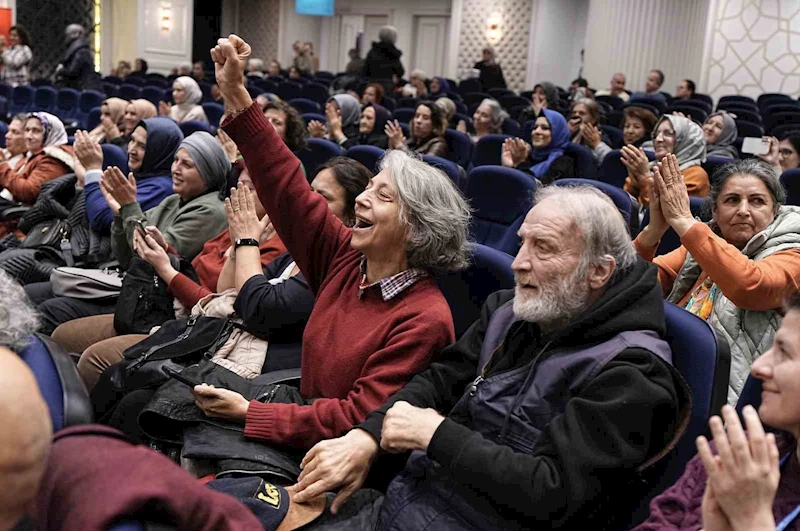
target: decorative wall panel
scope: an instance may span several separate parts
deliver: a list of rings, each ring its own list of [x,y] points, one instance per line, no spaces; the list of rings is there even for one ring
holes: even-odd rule
[[[85,27],[90,33],[87,37],[90,43],[93,42],[94,0],[29,0],[17,2],[16,22],[24,27],[29,31],[31,38],[31,48],[33,53],[32,78],[47,77],[53,73],[65,50],[64,35],[65,28],[70,24],[77,23]]]
[[[489,44],[486,39],[487,21],[491,13],[499,12],[502,20],[502,37],[494,48],[509,88],[513,90],[525,90],[525,85],[529,43],[529,33],[531,24],[532,0],[463,0],[463,8],[461,22],[461,32],[458,51],[458,71],[467,68],[472,68],[475,63],[481,60],[482,49]]]
[[[241,0],[239,8],[239,31],[241,35],[252,46],[252,57],[261,58],[265,63],[265,68],[273,58],[278,57],[278,47],[280,28],[280,0]],[[303,36],[297,36],[298,40]],[[302,40],[310,40],[306,38]]]
[[[796,97],[800,96],[800,8],[800,0],[718,0],[712,23],[710,48],[707,52],[707,68],[704,87],[716,99],[727,94],[739,94],[754,97],[766,92],[782,92]]]

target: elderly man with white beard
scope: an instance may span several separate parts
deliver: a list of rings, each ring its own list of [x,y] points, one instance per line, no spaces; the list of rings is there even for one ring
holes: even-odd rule
[[[427,370],[419,374],[360,425],[341,438],[318,443],[305,457],[295,499],[299,501],[340,488],[328,510],[311,529],[439,530],[494,529],[613,529],[629,516],[658,469],[658,460],[682,433],[681,424],[690,411],[690,391],[672,364],[670,347],[662,340],[665,329],[663,302],[655,267],[638,259],[621,215],[607,197],[590,187],[550,187],[542,190],[519,231],[523,244],[512,265],[516,276],[516,289],[491,294],[478,321]],[[384,496],[360,487],[381,450],[391,453],[412,452],[402,473],[393,480]]]

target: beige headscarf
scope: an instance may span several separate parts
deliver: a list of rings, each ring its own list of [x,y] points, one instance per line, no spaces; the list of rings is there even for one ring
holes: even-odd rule
[[[157,112],[156,108],[154,104],[148,100],[142,99],[137,99],[132,101],[128,103],[135,107],[137,118],[140,121],[157,116]],[[130,130],[129,134],[133,132]],[[134,128],[137,126],[134,124]]]
[[[128,103],[126,100],[114,97],[103,100],[102,105],[107,105],[109,110],[110,117],[113,123],[120,127],[125,110]],[[104,142],[105,131],[101,121],[101,123],[89,133],[91,139],[97,142]]]

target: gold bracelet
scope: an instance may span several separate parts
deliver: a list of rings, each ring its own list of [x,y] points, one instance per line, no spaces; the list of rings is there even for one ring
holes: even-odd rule
[[[228,119],[231,120],[238,116],[240,114],[248,110],[250,108],[248,107],[247,107],[239,109],[235,109],[227,111]]]

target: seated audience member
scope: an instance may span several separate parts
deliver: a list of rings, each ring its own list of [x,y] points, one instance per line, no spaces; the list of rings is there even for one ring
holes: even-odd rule
[[[345,73],[351,75],[360,76],[361,72],[363,69],[364,60],[360,56],[359,50],[354,48],[348,51],[349,60],[347,64],[345,69]]]
[[[103,128],[103,134],[106,142],[110,143],[127,150],[133,132],[140,121],[155,117],[158,113],[156,108],[150,101],[143,99],[138,99],[126,103],[124,113],[120,123],[117,127],[109,126]]]
[[[221,94],[219,90],[219,86],[215,83],[211,84],[210,94],[213,102],[215,103],[224,104]]]
[[[680,420],[690,413],[691,395],[677,370],[673,368],[670,348],[664,340],[665,321],[655,268],[636,257],[625,223],[613,203],[594,187],[549,187],[541,189],[519,232],[523,244],[512,265],[517,288],[490,294],[476,323],[429,368],[417,376],[343,438],[320,442],[306,454],[297,487],[299,500],[342,487],[330,510],[313,529],[328,529],[324,524],[343,521],[351,529],[531,529],[538,522],[548,529],[620,529],[620,523],[638,503],[647,481],[639,470],[681,435]],[[363,503],[362,499],[347,500],[361,485],[380,449],[392,453],[412,452],[402,473],[393,479],[380,503]]]
[[[134,71],[129,75],[133,76],[140,77],[145,77],[148,71],[148,65],[147,61],[141,58],[135,58],[135,67]]]
[[[703,132],[706,138],[707,152],[707,156],[716,156],[734,159],[738,159],[739,155],[734,143],[737,137],[737,126],[732,116],[728,113],[724,111],[718,111],[708,116],[703,126]]]
[[[793,132],[780,141],[774,137],[769,137],[770,147],[769,152],[765,155],[759,155],[760,158],[772,166],[778,175],[790,169],[800,168],[800,132]]]
[[[273,101],[266,104],[264,112],[265,117],[270,121],[280,138],[292,152],[297,152],[305,148],[306,143],[305,136],[305,123],[302,117],[293,106],[281,101]]]
[[[533,90],[531,107],[524,110],[519,115],[518,120],[520,124],[530,121],[542,116],[542,109],[549,109],[558,112],[561,110],[560,98],[558,90],[556,86],[549,82],[543,82],[536,85]]]
[[[20,288],[16,286],[14,300],[4,299],[5,304],[18,303],[22,306],[14,306],[14,313],[4,309],[5,316],[0,316],[3,331],[0,349],[0,421],[3,427],[0,437],[0,468],[3,472],[0,476],[0,484],[3,494],[0,498],[0,530],[22,530],[35,529],[28,515],[42,481],[45,480],[53,428],[49,411],[33,373],[12,349],[21,349],[32,330],[26,329],[23,315],[32,313]],[[0,273],[0,284],[13,283],[4,273]],[[5,296],[9,294],[7,289],[1,289]],[[12,313],[16,315],[13,320],[8,319]]]
[[[386,134],[389,139],[389,149],[395,149],[405,148],[419,155],[431,155],[446,157],[448,152],[448,147],[444,137],[447,124],[440,107],[429,101],[424,101],[417,106],[414,117],[409,126],[410,139],[406,140],[398,122],[387,122],[385,130]]]
[[[27,118],[27,114],[21,113],[14,116],[8,125],[8,130],[5,135],[5,140],[6,146],[2,151],[2,158],[7,162],[10,167],[15,167],[24,156],[27,150],[26,146],[24,129]]]
[[[428,97],[428,90],[426,84],[427,77],[425,72],[419,69],[415,69],[411,74],[408,82],[402,89],[402,95],[408,97],[417,98],[419,99]]]
[[[655,69],[649,72],[646,79],[645,92],[634,92],[631,98],[634,99],[652,99],[657,100],[666,105],[666,98],[660,91],[664,81],[664,75],[662,71]]]
[[[318,121],[312,120],[307,127],[311,137],[320,138],[326,137],[330,140],[344,146],[349,140],[359,136],[359,122],[361,115],[361,106],[358,99],[348,94],[338,94],[329,99],[325,108],[327,123],[323,124]],[[327,135],[324,133],[327,125]]]
[[[536,119],[535,126],[531,133],[531,143],[533,147],[523,140],[518,138],[506,139],[502,147],[501,162],[503,166],[516,168],[530,173],[540,182],[546,185],[563,178],[572,178],[578,176],[575,167],[575,161],[569,156],[564,154],[564,150],[569,142],[569,130],[565,119],[560,113],[544,108],[542,116]]]
[[[491,134],[497,134],[502,133],[502,129],[503,121],[509,116],[495,99],[486,98],[480,104],[473,115],[473,127],[476,134],[470,135],[471,141],[476,142],[482,137]],[[457,130],[465,134],[468,132],[466,123],[462,120],[458,125]]]
[[[622,73],[615,73],[610,80],[610,85],[608,89],[599,90],[595,93],[595,97],[612,95],[620,98],[623,102],[627,102],[630,96],[625,90],[626,76]]]
[[[3,195],[11,194],[13,201],[31,205],[38,196],[43,183],[71,172],[74,167],[74,163],[72,147],[67,145],[68,139],[63,123],[54,115],[43,112],[33,112],[26,117],[24,133],[26,154],[13,166],[7,161],[0,162],[0,185],[4,188]]]
[[[378,83],[370,83],[364,90],[361,100],[363,105],[366,105],[371,103],[380,105],[383,103],[384,93],[384,89],[382,85]]]
[[[440,97],[434,102],[436,106],[438,106],[443,114],[447,124],[447,128],[457,129],[458,125],[455,120],[457,111],[456,103],[451,99],[447,97]]]
[[[693,81],[688,79],[683,79],[676,89],[676,93],[674,97],[675,100],[690,100],[694,98],[695,94],[696,86]]]
[[[568,125],[572,143],[583,145],[591,149],[598,165],[602,162],[606,155],[611,151],[610,140],[606,134],[602,132],[599,125],[601,112],[599,106],[594,100],[587,98],[575,100],[572,106]]]
[[[587,98],[591,99],[592,95],[588,88],[588,81],[584,78],[580,77],[575,79],[571,82],[568,97],[569,101],[575,101]]]
[[[159,116],[167,116],[179,123],[186,121],[200,121],[205,123],[209,123],[208,119],[200,103],[202,99],[203,95],[199,85],[194,79],[187,75],[182,75],[173,81],[172,90],[172,94],[175,104],[173,105],[163,101],[159,102]]]
[[[292,65],[289,69],[288,72],[288,76],[290,80],[295,81],[299,81],[303,79],[302,73],[301,72],[296,66]]]
[[[250,402],[234,392],[202,386],[194,390],[201,410],[223,401],[226,418],[244,423],[244,437],[307,449],[319,441],[343,435],[429,364],[433,355],[454,340],[452,316],[431,272],[458,269],[465,265],[469,210],[466,202],[444,173],[401,151],[391,151],[383,158],[381,171],[356,199],[356,225],[348,229],[327,207],[324,198],[310,191],[297,159],[277,142],[277,137],[260,112],[254,108],[243,83],[241,61],[236,53],[247,45],[233,34],[212,50],[218,79],[231,109],[248,109],[231,117],[223,127],[240,148],[252,176],[255,188],[275,227],[315,293],[315,305],[304,334],[300,393],[314,402],[304,405]],[[241,246],[237,251],[237,261],[252,250]],[[277,146],[269,150],[262,149],[264,145]]]
[[[690,212],[687,188],[681,176],[676,156],[668,155],[654,172],[654,185],[657,191],[650,204],[650,222],[636,238],[635,245],[640,256],[657,264],[663,293],[666,298],[709,322],[728,343],[731,351],[731,367],[728,402],[735,405],[753,361],[770,347],[781,319],[779,311],[782,301],[800,287],[800,208],[782,205],[785,193],[774,171],[762,162],[750,159],[728,165],[718,171],[709,198],[712,208],[712,221],[708,224],[696,220]],[[680,237],[682,244],[680,248],[665,255],[653,257],[660,239],[671,226]]]
[[[643,144],[651,141],[651,133],[654,129],[657,122],[657,117],[650,111],[641,107],[635,106],[631,106],[624,109],[623,132],[623,140],[625,145],[631,145],[638,148]]]
[[[393,94],[396,81],[404,76],[405,70],[400,60],[402,53],[395,45],[398,35],[397,29],[393,26],[383,26],[379,31],[379,40],[372,42],[371,48],[365,59],[362,76],[372,83],[381,84],[384,88],[385,94],[389,95]]]
[[[385,126],[391,117],[391,113],[386,109],[379,105],[375,104],[367,104],[361,112],[361,118],[359,124],[358,136],[349,139],[342,144],[343,149],[348,149],[353,146],[360,145],[370,145],[378,147],[382,149],[388,149],[388,138],[385,131]],[[332,136],[335,138],[338,133],[334,130]]]
[[[445,79],[439,76],[432,78],[430,84],[429,95],[430,99],[434,100],[442,97],[447,96],[451,89],[449,82]]]
[[[474,65],[474,69],[479,70],[479,79],[484,92],[492,88],[505,88],[507,87],[501,66],[497,61],[494,49],[490,47],[487,47],[482,50],[482,60]]]
[[[659,120],[653,132],[656,161],[661,161],[667,154],[674,154],[677,158],[689,195],[704,198],[709,192],[709,176],[700,164],[706,159],[706,140],[702,128],[690,119],[674,115],[664,115]],[[656,164],[650,162],[642,149],[624,145],[620,158],[628,170],[624,189],[638,199],[639,203],[645,206],[649,203],[651,167]]]
[[[797,512],[793,510],[800,504],[800,466],[797,443],[800,433],[798,410],[800,395],[797,382],[800,377],[800,296],[796,293],[789,298],[784,307],[785,317],[770,348],[754,361],[750,374],[762,381],[763,391],[758,412],[751,406],[744,407],[745,432],[734,409],[728,405],[723,408],[722,419],[714,415],[709,423],[714,442],[713,451],[704,436],[697,441],[699,453],[687,464],[684,474],[674,485],[651,502],[649,519],[637,527],[635,531],[657,531],[677,529],[735,529],[760,530],[795,529],[797,525]],[[765,434],[761,423],[783,431],[782,435]]]
[[[191,76],[195,81],[200,82],[206,80],[205,67],[204,63],[201,61],[197,61],[193,63],[192,68]]]
[[[116,68],[113,68],[110,75],[119,77],[124,80],[126,77],[132,73],[132,68],[130,62],[123,60],[119,60]]]
[[[270,61],[268,66],[267,75],[271,77],[275,77],[282,76],[281,72],[282,68],[280,62],[274,59]]]
[[[247,65],[247,74],[248,76],[252,75],[260,77],[264,77],[264,63],[262,59],[258,58],[249,58]]]
[[[102,102],[100,109],[101,113],[101,121],[89,134],[92,139],[99,143],[106,143],[106,130],[116,129],[116,134],[115,138],[119,136],[119,128],[121,127],[128,101],[118,98],[108,98]]]

